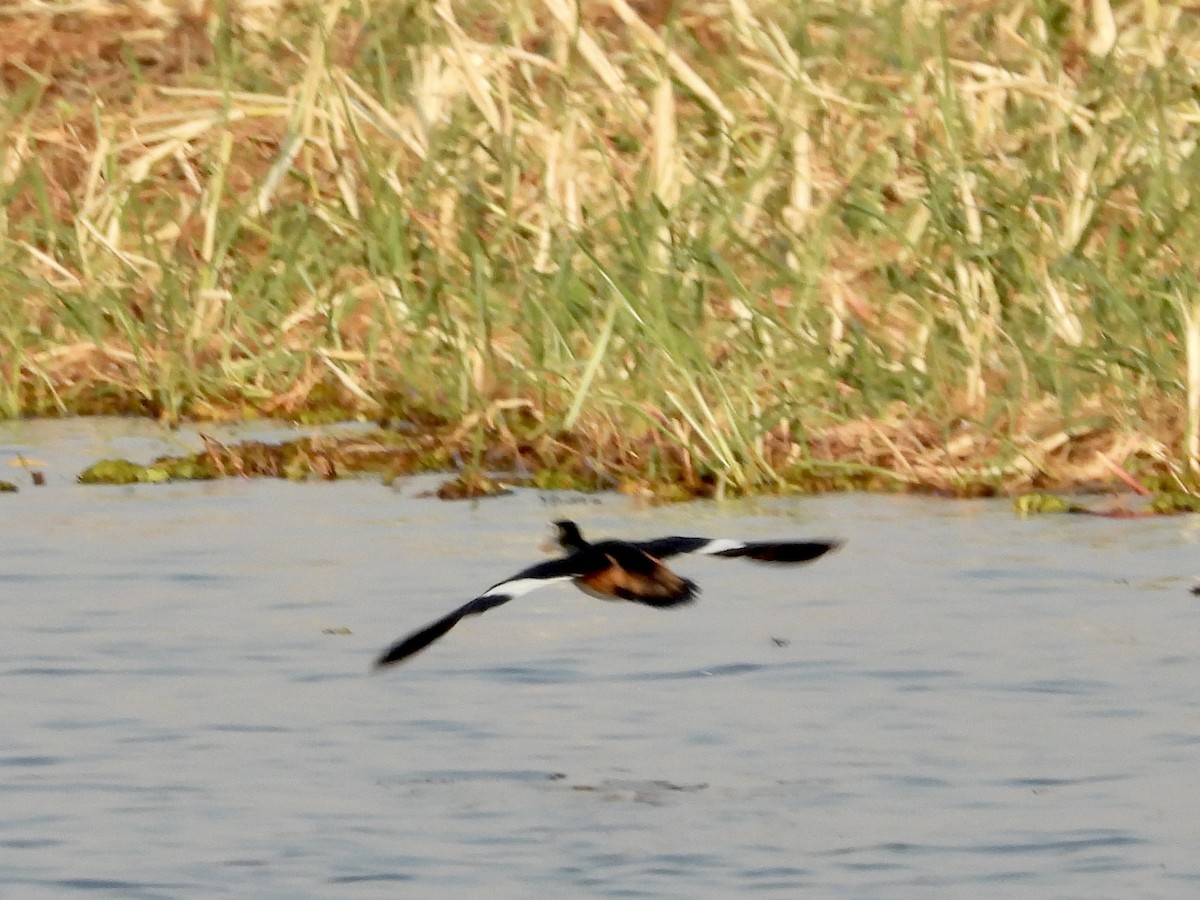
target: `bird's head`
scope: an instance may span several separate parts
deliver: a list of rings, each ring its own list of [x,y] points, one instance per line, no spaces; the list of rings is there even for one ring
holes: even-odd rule
[[[552,523],[554,530],[552,538],[553,543],[560,549],[567,552],[574,552],[584,548],[587,544],[578,527],[572,520],[560,520]]]

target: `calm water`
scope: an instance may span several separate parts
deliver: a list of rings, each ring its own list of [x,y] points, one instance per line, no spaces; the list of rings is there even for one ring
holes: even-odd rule
[[[416,497],[434,482],[301,484],[261,481],[117,488],[77,487],[72,476],[91,460],[116,453],[144,458],[194,444],[139,423],[0,424],[0,461],[22,492],[0,498],[0,897],[560,897],[1115,898],[1200,896],[1200,600],[1187,591],[1200,570],[1198,520],[1017,519],[1005,503],[849,497],[644,509],[621,498],[546,497],[530,492],[470,506]],[[804,569],[774,569],[737,561],[684,558],[677,567],[705,588],[699,604],[672,612],[597,602],[569,588],[547,588],[466,623],[408,665],[370,677],[370,658],[393,639],[537,559],[548,519],[569,516],[597,535],[844,536],[843,551]],[[6,463],[17,451],[43,461],[49,483],[39,489]]]

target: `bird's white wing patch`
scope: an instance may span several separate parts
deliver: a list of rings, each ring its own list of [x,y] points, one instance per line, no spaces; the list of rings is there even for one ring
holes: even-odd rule
[[[703,546],[694,551],[696,554],[709,555],[739,549],[746,546],[745,542],[729,539],[713,539]]]
[[[561,582],[572,580],[573,576],[565,575],[543,578],[519,578],[503,582],[496,585],[480,596],[487,597],[502,595],[515,598],[542,587]]]

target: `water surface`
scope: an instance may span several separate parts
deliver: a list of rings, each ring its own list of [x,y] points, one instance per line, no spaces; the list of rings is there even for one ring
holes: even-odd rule
[[[7,469],[23,490],[0,498],[0,896],[197,897],[597,896],[640,897],[1194,897],[1200,892],[1200,810],[1194,785],[1200,759],[1200,600],[1187,591],[1197,573],[1197,520],[1016,519],[1006,503],[859,496],[646,508],[624,499],[520,493],[471,505],[416,497],[437,480],[295,484],[263,480],[132,487],[78,487],[72,476],[100,456],[150,457],[199,445],[191,434],[169,435],[143,423],[83,421],[0,425],[0,461],[18,452],[43,461],[48,485],[32,488],[19,469]],[[551,587],[465,623],[407,665],[370,677],[367,664],[384,645],[538,558],[548,519],[566,516],[598,535],[838,536],[849,541],[840,553],[797,570],[685,557],[676,567],[704,588],[696,606],[667,611],[598,602],[569,588]]]

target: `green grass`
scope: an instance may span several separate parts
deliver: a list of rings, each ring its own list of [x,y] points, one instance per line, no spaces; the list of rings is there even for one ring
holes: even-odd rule
[[[0,81],[0,416],[133,412],[167,419],[350,416],[434,423],[465,448],[568,437],[602,467],[727,494],[833,486],[991,486],[1000,490],[1110,481],[1099,454],[1139,475],[1168,474],[1194,485],[1200,453],[1200,294],[1189,250],[1200,245],[1197,24],[1174,7],[1147,2],[1119,6],[1115,47],[1079,6],[1052,2],[962,5],[869,3],[642,5],[649,26],[619,2],[300,3],[175,21],[72,13],[31,46],[20,35],[47,33],[42,13],[9,19]],[[112,53],[71,39],[71,22],[105,30]]]

